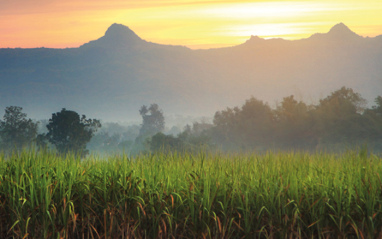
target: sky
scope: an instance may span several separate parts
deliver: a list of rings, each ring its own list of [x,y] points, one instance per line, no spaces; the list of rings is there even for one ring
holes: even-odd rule
[[[143,39],[155,43],[186,46],[194,49],[222,47],[235,45],[243,43],[253,34],[263,38],[273,38],[296,39],[306,38],[315,33],[327,33],[333,25],[342,22],[359,35],[366,37],[373,37],[382,34],[382,0],[332,0],[310,1],[303,0],[287,1],[265,1],[225,0],[221,1],[209,0],[79,0],[0,0],[0,48],[27,48],[42,47],[57,48],[78,47],[86,42],[100,38],[111,24],[119,23],[127,26]]]

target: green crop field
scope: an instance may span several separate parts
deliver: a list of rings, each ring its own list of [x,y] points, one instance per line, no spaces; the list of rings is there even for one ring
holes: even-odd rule
[[[52,152],[41,152],[25,151],[8,156],[0,155],[0,238],[275,238],[382,238],[382,180],[382,157],[367,153],[366,149],[341,154],[290,152],[255,154],[243,154],[201,153],[197,155],[183,154],[156,154],[130,158],[126,155],[112,156],[106,159],[91,156],[84,160],[72,155],[61,157]]]

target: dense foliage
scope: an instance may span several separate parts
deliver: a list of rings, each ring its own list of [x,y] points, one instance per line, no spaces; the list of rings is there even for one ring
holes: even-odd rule
[[[253,97],[249,99],[240,107],[227,108],[216,112],[212,121],[193,122],[192,126],[187,125],[184,129],[174,127],[170,130],[165,128],[165,119],[162,111],[157,104],[152,104],[148,107],[144,105],[139,110],[142,120],[141,124],[123,126],[116,123],[107,123],[103,130],[96,134],[96,130],[101,126],[100,121],[86,118],[73,111],[63,110],[54,114],[47,124],[48,133],[36,136],[37,124],[30,119],[26,119],[26,115],[21,112],[21,107],[7,107],[5,117],[0,126],[0,133],[2,150],[6,150],[28,146],[35,142],[40,149],[46,146],[44,140],[48,139],[50,143],[47,147],[54,146],[61,154],[72,150],[85,156],[89,150],[95,153],[113,154],[127,152],[131,155],[160,151],[197,152],[201,150],[219,150],[231,152],[264,152],[268,150],[304,150],[313,152],[323,150],[340,152],[361,145],[366,145],[375,152],[382,152],[382,97],[378,96],[371,107],[360,95],[349,88],[343,87],[314,104],[309,104],[297,99],[292,95],[284,98],[281,102],[272,107],[267,103]],[[18,117],[7,117],[11,115]]]
[[[382,181],[382,158],[364,150],[352,151],[343,154],[267,153],[263,155],[251,154],[246,155],[208,154],[191,155],[159,154],[130,158],[125,155],[111,157],[106,159],[90,158],[84,160],[67,154],[65,158],[49,152],[23,152],[6,157],[0,155],[0,238],[244,238],[379,238],[382,232]]]
[[[308,105],[301,101],[297,101],[293,96],[285,97],[275,109],[271,109],[267,104],[254,98],[248,99],[241,108],[228,108],[215,114],[212,128],[209,134],[214,142],[226,149],[252,150],[273,149],[336,150],[352,147],[356,145],[367,144],[376,150],[382,150],[382,114],[378,112],[382,110],[381,97],[376,98],[376,106],[370,109],[366,109],[366,101],[351,89],[343,87],[320,101],[318,105]]]
[[[52,114],[52,118],[49,119],[49,123],[47,126],[48,132],[46,136],[50,143],[54,145],[58,151],[60,153],[64,154],[68,152],[74,152],[83,155],[87,154],[86,144],[90,141],[94,134],[94,133],[101,125],[100,121],[95,119],[87,119],[85,115],[80,116],[77,112],[64,109],[59,112]]]
[[[22,107],[13,106],[5,107],[5,113],[2,122],[0,119],[0,127],[1,145],[3,149],[12,149],[10,150],[19,149],[28,146],[36,139],[37,133],[37,123],[33,122],[32,119],[28,119],[26,114],[22,112]]]

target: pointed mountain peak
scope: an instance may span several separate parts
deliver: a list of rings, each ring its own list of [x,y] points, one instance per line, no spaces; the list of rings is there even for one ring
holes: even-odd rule
[[[85,44],[82,46],[90,47],[88,46],[97,47],[117,48],[122,47],[130,47],[141,43],[146,41],[141,39],[138,35],[129,28],[128,27],[121,24],[113,23],[107,30],[104,36],[98,39]]]
[[[331,34],[336,34],[353,33],[345,24],[341,22],[342,23],[339,23],[333,26],[328,33]]]
[[[362,36],[360,36],[351,30],[343,23],[338,23],[332,27],[328,33],[317,33],[311,36],[309,39],[329,41],[350,41],[362,39]]]
[[[330,29],[330,30],[327,34],[333,37],[338,38],[344,38],[357,37],[361,37],[347,27],[344,23],[338,23]]]

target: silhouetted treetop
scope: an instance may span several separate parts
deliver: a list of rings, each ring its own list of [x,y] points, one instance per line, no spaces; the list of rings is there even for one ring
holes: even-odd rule
[[[37,133],[37,123],[33,122],[32,120],[27,118],[27,114],[22,112],[23,107],[14,106],[10,106],[5,108],[5,113],[3,117],[3,121],[0,121],[0,135],[2,140],[2,144],[6,149],[10,149],[14,148],[19,149],[25,146],[29,145],[35,140]]]
[[[151,136],[155,134],[164,130],[165,124],[164,117],[162,112],[157,104],[151,104],[150,107],[143,105],[139,111],[139,112],[142,117],[143,123],[142,121],[142,126],[140,131],[140,135],[144,135]]]
[[[101,125],[100,121],[95,119],[87,119],[85,115],[80,116],[77,112],[68,110],[67,111],[64,107],[60,112],[54,113],[47,126],[48,130],[47,137],[50,143],[56,146],[57,150],[61,153],[66,153],[70,151],[83,155],[87,154],[86,145],[90,140],[94,134]]]

